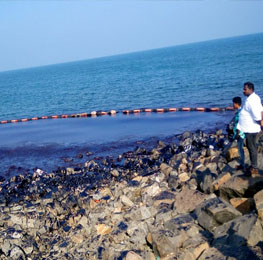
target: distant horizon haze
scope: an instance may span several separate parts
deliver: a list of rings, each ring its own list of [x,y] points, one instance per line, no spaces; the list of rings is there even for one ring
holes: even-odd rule
[[[258,32],[256,33],[252,33],[244,35],[237,35],[229,37],[218,38],[212,39],[203,40],[195,42],[190,42],[169,46],[165,46],[157,48],[141,50],[138,50],[125,53],[120,53],[112,54],[104,56],[100,56],[92,57],[76,60],[72,60],[48,64],[43,64],[30,67],[25,67],[14,69],[0,71],[0,73],[7,72],[17,71],[22,70],[33,69],[37,68],[53,66],[73,63],[89,61],[89,60],[93,60],[120,56],[125,55],[133,54],[143,52],[151,51],[169,48],[177,47],[187,45],[202,43],[220,40],[235,38],[244,37],[251,35],[263,34],[263,32]]]
[[[6,71],[37,67],[55,64],[126,54],[141,51],[157,49],[205,41],[259,33],[263,33],[263,1],[233,0],[203,0],[199,1],[193,0],[180,1],[176,0],[129,0],[121,1],[117,0],[103,1],[90,0],[78,1],[71,0],[63,1],[52,1],[48,0],[34,1],[29,0],[13,1],[2,0],[0,4],[0,30],[1,34],[0,49],[0,71]]]

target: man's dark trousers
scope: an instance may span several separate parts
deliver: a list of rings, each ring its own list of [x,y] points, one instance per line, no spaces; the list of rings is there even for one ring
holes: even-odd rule
[[[257,148],[256,141],[257,133],[245,133],[247,141],[247,146],[249,153],[251,164],[252,167],[256,169],[257,169]]]

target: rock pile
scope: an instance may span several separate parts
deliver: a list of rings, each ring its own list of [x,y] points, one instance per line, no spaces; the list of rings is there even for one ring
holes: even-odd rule
[[[165,260],[246,259],[263,259],[263,176],[255,178],[244,176],[242,172],[235,170],[237,160],[232,160],[231,155],[226,155],[227,138],[219,131],[212,135],[198,131],[194,133],[186,132],[178,138],[178,142],[167,144],[159,142],[151,151],[139,146],[135,151],[123,153],[116,159],[107,156],[99,161],[92,160],[87,162],[80,168],[59,169],[52,173],[48,173],[38,170],[32,174],[14,176],[8,180],[2,180],[0,200],[0,259],[89,259],[116,260],[120,259],[133,260],[149,260],[160,259]],[[263,161],[261,153],[259,160]]]

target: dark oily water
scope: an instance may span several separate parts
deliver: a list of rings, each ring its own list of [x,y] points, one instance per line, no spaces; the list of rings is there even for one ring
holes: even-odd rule
[[[225,124],[229,121],[233,114],[232,112],[224,113],[180,112],[175,113],[155,114],[149,115],[145,114],[125,116],[126,115],[118,115],[114,117],[83,118],[69,119],[45,120],[36,122],[34,121],[17,124],[9,124],[1,126],[0,137],[0,175],[5,176],[9,176],[19,174],[34,168],[40,168],[46,171],[52,171],[60,167],[78,167],[85,162],[92,159],[96,160],[103,156],[111,156],[116,157],[124,152],[134,150],[137,146],[150,147],[154,146],[158,140],[162,140],[166,142],[175,141],[177,135],[185,131],[190,130],[194,131],[199,129],[209,131],[220,128],[225,128]]]
[[[246,36],[210,41],[148,51],[71,63],[0,73],[0,89],[1,93],[0,120],[58,114],[88,112],[95,110],[126,109],[131,109],[143,107],[206,106],[229,106],[233,97],[237,95],[242,96],[242,85],[245,81],[249,80],[255,83],[257,93],[263,95],[263,34],[255,34]]]

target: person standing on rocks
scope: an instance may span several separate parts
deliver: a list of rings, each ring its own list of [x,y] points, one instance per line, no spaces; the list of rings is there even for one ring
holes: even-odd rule
[[[245,102],[241,110],[237,127],[238,130],[245,133],[247,146],[251,163],[251,165],[246,173],[248,175],[255,176],[259,176],[257,158],[258,155],[256,141],[257,134],[261,131],[261,114],[263,110],[260,98],[254,91],[254,84],[250,82],[245,82],[243,89],[243,93],[246,97]]]
[[[233,106],[236,111],[234,119],[234,128],[233,130],[234,134],[233,139],[236,139],[238,144],[238,149],[240,157],[240,165],[237,166],[238,171],[239,170],[243,170],[245,166],[244,159],[244,150],[243,148],[244,144],[245,134],[241,131],[237,129],[237,127],[239,120],[241,109],[241,107],[242,101],[240,97],[234,97],[233,100]]]

